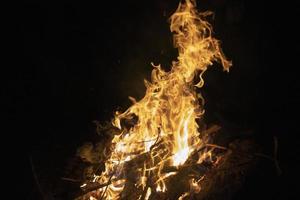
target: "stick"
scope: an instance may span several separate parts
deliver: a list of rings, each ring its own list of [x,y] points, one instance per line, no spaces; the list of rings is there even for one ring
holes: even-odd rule
[[[283,174],[282,173],[282,171],[279,165],[278,158],[278,140],[276,136],[273,137],[274,143],[274,160],[278,176],[279,175]]]
[[[86,187],[82,188],[82,191],[76,194],[74,198],[75,199],[76,199],[88,193],[96,190],[102,188],[111,184],[111,182],[103,183],[105,184],[101,184],[94,182],[96,183],[90,184],[89,183]]]
[[[106,192],[109,185],[109,184],[105,187],[105,189],[102,194],[100,198],[98,199],[101,200],[102,200]],[[113,172],[108,181],[108,183],[112,183],[111,182],[112,176],[115,174]]]
[[[61,177],[62,180],[66,181],[75,182],[73,183],[78,183],[82,182],[82,180],[78,180],[70,178],[65,177]]]
[[[45,195],[44,194],[41,186],[39,182],[38,177],[36,173],[35,168],[33,163],[32,158],[33,157],[29,156],[30,164],[31,164],[31,168],[34,178],[35,181],[38,188],[40,195],[41,193],[42,199],[45,199]]]

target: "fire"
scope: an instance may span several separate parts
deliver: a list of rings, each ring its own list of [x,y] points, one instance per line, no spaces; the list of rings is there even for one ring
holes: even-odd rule
[[[140,101],[130,98],[134,104],[122,113],[116,112],[115,117],[112,123],[116,127],[120,129],[121,134],[114,136],[112,141],[111,154],[105,163],[105,171],[100,175],[95,177],[94,181],[107,186],[98,190],[101,195],[101,199],[118,199],[126,186],[126,182],[129,175],[125,173],[131,162],[135,162],[136,159],[140,159],[139,164],[134,166],[137,175],[135,187],[139,190],[146,191],[146,195],[142,198],[148,199],[152,192],[165,192],[168,190],[166,180],[172,176],[176,175],[176,171],[168,172],[164,169],[168,167],[179,168],[185,165],[191,155],[197,153],[199,149],[205,145],[205,138],[201,138],[197,121],[204,114],[203,103],[204,101],[200,94],[196,94],[196,87],[201,88],[204,83],[202,77],[207,68],[213,64],[213,60],[222,63],[224,71],[228,71],[231,64],[226,58],[222,52],[220,46],[219,41],[212,37],[212,27],[205,19],[211,12],[200,13],[195,9],[196,5],[194,0],[186,0],[185,3],[180,3],[176,11],[170,18],[170,29],[173,34],[174,45],[178,50],[179,54],[177,60],[172,63],[172,67],[170,71],[164,71],[160,65],[154,67],[151,76],[151,82],[145,81],[146,91],[145,96]],[[203,153],[197,154],[197,163],[200,163],[211,156],[211,152]],[[200,190],[199,180],[190,179],[191,188],[199,193]],[[122,126],[122,121],[132,120],[137,117],[136,123],[130,128]],[[180,198],[185,197],[189,193],[183,193]],[[196,76],[199,76],[199,82],[195,83]],[[151,178],[152,184],[150,188],[148,183]]]

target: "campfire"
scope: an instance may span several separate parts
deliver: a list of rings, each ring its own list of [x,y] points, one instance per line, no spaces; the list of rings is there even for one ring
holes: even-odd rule
[[[111,140],[106,143],[101,154],[96,156],[101,157],[102,167],[92,170],[92,175],[80,185],[82,192],[76,199],[90,200],[107,199],[138,199],[142,200],[155,199],[190,199],[202,192],[206,177],[222,163],[222,159],[228,152],[228,148],[215,144],[213,134],[219,130],[219,126],[206,127],[203,122],[204,110],[204,99],[196,88],[202,88],[204,84],[203,75],[206,71],[215,61],[222,64],[224,71],[228,72],[231,65],[222,52],[219,41],[212,36],[212,25],[205,19],[214,13],[208,12],[199,13],[196,8],[195,0],[187,0],[183,3],[180,3],[177,9],[170,18],[170,29],[173,34],[174,45],[178,50],[177,60],[172,62],[171,71],[166,71],[159,65],[152,64],[154,68],[151,75],[151,81],[145,81],[146,91],[145,96],[139,101],[131,97],[132,105],[124,112],[117,111],[112,122],[112,127],[105,131],[111,135]],[[83,148],[80,153],[83,158],[87,150]]]

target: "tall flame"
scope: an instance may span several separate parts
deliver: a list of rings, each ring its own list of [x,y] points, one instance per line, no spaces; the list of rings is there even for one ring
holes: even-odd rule
[[[127,163],[144,154],[149,156],[150,160],[147,160],[139,169],[140,174],[136,183],[136,187],[146,189],[148,197],[151,193],[151,188],[147,188],[146,183],[150,173],[155,182],[156,191],[163,192],[167,190],[165,181],[169,176],[173,176],[177,172],[171,172],[167,173],[162,170],[167,166],[179,167],[185,163],[191,154],[204,145],[204,139],[200,137],[199,128],[196,120],[202,116],[204,112],[202,105],[203,99],[200,94],[196,94],[196,87],[201,88],[204,83],[202,76],[209,66],[212,66],[214,60],[222,63],[224,71],[228,71],[231,64],[225,57],[221,50],[219,41],[211,36],[212,31],[212,27],[205,19],[211,12],[200,13],[195,9],[196,5],[195,0],[186,0],[185,3],[180,3],[176,11],[170,18],[170,29],[174,36],[174,46],[177,48],[179,53],[178,60],[173,62],[171,70],[167,72],[162,69],[160,65],[154,66],[151,77],[151,82],[145,81],[146,93],[144,97],[139,102],[132,98],[130,99],[135,103],[123,113],[116,112],[113,124],[121,130],[121,134],[114,137],[112,141],[112,152],[105,164],[105,170],[100,176],[96,176],[94,181],[97,181],[102,184],[109,182],[110,184],[104,189],[99,189],[105,199],[118,199],[124,188],[126,180],[126,174],[123,173]],[[130,128],[121,126],[123,120],[133,120],[134,116],[138,119],[134,126]],[[195,84],[194,80],[196,76],[200,76],[200,81]],[[199,155],[199,159],[203,159],[203,155]]]

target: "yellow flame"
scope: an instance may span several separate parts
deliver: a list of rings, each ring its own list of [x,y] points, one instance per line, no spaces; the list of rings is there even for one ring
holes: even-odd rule
[[[201,185],[200,187],[199,182],[202,180],[196,181],[193,177],[190,181],[190,190],[194,193],[199,193],[201,189]]]
[[[164,174],[161,170],[166,166],[172,166],[179,167],[184,164],[192,152],[203,145],[204,140],[200,138],[196,119],[200,118],[204,112],[202,105],[203,98],[196,92],[195,87],[202,87],[204,83],[202,76],[209,66],[213,65],[213,61],[218,61],[222,64],[225,71],[228,71],[231,64],[225,57],[220,48],[219,41],[211,36],[212,27],[204,18],[213,13],[208,12],[200,13],[195,9],[196,4],[194,0],[187,0],[182,4],[180,3],[176,11],[170,18],[170,29],[174,36],[174,45],[178,50],[179,54],[177,60],[172,63],[172,69],[167,72],[162,69],[160,65],[154,66],[151,77],[151,82],[145,81],[146,91],[145,96],[139,101],[129,98],[135,103],[123,113],[116,112],[115,118],[112,123],[121,130],[121,134],[114,137],[112,141],[113,146],[111,155],[105,164],[105,170],[98,179],[98,182],[103,183],[111,182],[106,189],[100,189],[104,194],[104,199],[117,199],[124,188],[125,180],[122,176],[123,170],[125,163],[144,153],[148,153],[151,157],[151,161],[141,167],[142,174],[139,181],[136,185],[144,188],[146,185],[147,175],[150,171],[156,179],[156,191],[163,192],[167,190],[165,182],[165,178],[173,174]],[[134,115],[139,119],[134,126],[128,130],[121,125],[122,120],[131,120]],[[200,190],[200,185],[192,180],[191,185],[196,191]],[[199,162],[205,158],[209,154],[199,155]],[[193,81],[198,74],[200,82],[195,84]],[[151,188],[147,193],[151,194]],[[180,197],[185,198],[185,194]]]
[[[145,200],[148,200],[151,194],[151,189],[152,188],[148,187],[147,192],[145,196]]]
[[[189,196],[189,193],[187,192],[183,194],[177,199],[180,200],[184,200],[185,197]]]

